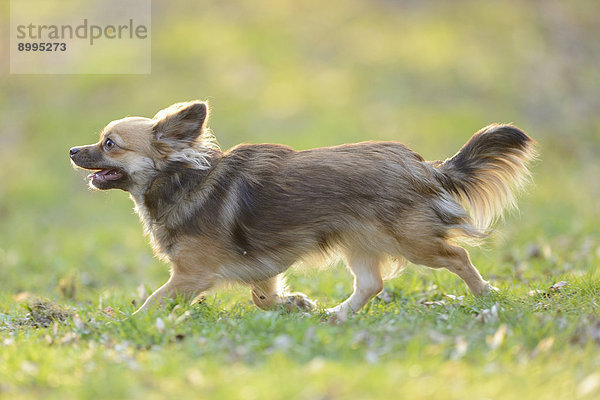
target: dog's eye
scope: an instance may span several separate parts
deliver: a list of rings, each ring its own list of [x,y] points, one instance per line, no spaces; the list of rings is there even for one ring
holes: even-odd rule
[[[114,141],[112,139],[109,138],[105,141],[104,145],[107,150],[108,150],[112,149],[115,145]]]

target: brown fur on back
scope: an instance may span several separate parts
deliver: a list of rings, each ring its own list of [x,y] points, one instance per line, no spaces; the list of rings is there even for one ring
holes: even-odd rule
[[[395,142],[367,142],[295,152],[289,147],[273,144],[241,145],[223,153],[215,151],[210,159],[211,168],[204,170],[190,169],[176,162],[169,164],[153,181],[143,196],[157,240],[157,250],[169,254],[183,236],[207,237],[226,250],[231,263],[254,267],[256,272],[233,274],[236,279],[245,280],[257,276],[277,274],[308,253],[333,251],[339,247],[364,246],[401,258],[403,242],[415,235],[448,238],[458,235],[478,237],[482,234],[480,227],[473,225],[471,217],[458,202],[460,190],[472,195],[467,182],[459,189],[452,185],[460,185],[464,178],[460,174],[472,174],[482,166],[454,166],[450,160],[438,167],[426,162],[420,155]]]

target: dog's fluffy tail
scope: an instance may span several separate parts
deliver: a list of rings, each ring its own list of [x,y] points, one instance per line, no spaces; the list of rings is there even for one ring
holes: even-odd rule
[[[436,165],[440,173],[439,179],[443,187],[459,202],[468,210],[474,226],[481,232],[485,232],[489,226],[501,213],[505,208],[515,207],[515,195],[530,178],[528,165],[536,156],[535,141],[515,126],[492,124],[475,133],[456,155]]]

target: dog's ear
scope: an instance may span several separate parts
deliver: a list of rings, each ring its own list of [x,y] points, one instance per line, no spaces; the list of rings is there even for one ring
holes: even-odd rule
[[[191,145],[201,136],[205,129],[209,112],[208,103],[201,101],[192,101],[190,102],[178,103],[158,112],[154,117],[155,122],[153,128],[154,140],[161,142],[167,142],[171,144],[178,144]]]

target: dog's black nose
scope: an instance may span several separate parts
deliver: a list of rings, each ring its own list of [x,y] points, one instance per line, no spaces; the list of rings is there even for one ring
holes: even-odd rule
[[[75,156],[80,150],[80,148],[76,147],[72,147],[74,148],[71,148],[69,152],[70,156],[71,157]]]

